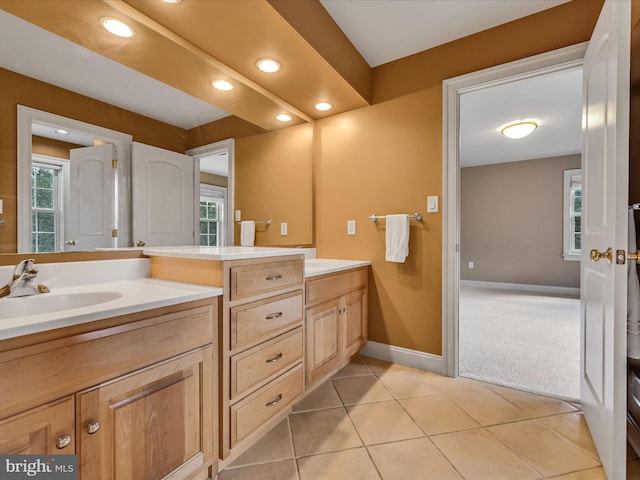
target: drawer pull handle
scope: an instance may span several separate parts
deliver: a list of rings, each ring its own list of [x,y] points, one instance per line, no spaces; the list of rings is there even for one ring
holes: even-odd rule
[[[266,407],[271,407],[277,405],[282,400],[283,396],[282,394],[279,394],[274,400],[265,404]]]
[[[283,312],[276,312],[278,313],[273,313],[266,316],[267,321],[268,320],[271,320],[279,318],[283,316]]]
[[[274,363],[278,361],[283,358],[283,353],[280,353],[275,356],[271,358],[266,360],[266,363]]]
[[[267,276],[266,279],[268,281],[278,280],[282,278],[282,275],[278,274],[278,275]]]
[[[63,449],[70,445],[71,441],[71,436],[67,435],[63,435],[57,438],[56,445],[57,449]]]
[[[100,425],[99,422],[96,421],[88,424],[87,429],[88,434],[94,434],[100,429]]]

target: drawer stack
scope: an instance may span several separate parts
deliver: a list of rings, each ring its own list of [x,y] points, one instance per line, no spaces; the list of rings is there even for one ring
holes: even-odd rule
[[[220,324],[221,380],[220,398],[221,418],[221,459],[228,458],[230,451],[271,419],[285,410],[302,394],[304,386],[303,360],[304,354],[303,308],[304,304],[304,264],[303,255],[284,257],[229,261],[224,262],[224,272],[226,285],[223,304],[223,320]]]

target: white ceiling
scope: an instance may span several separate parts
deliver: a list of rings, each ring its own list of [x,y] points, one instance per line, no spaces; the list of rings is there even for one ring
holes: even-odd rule
[[[228,116],[226,112],[39,28],[0,10],[0,66],[167,123],[187,129]],[[565,0],[320,0],[348,37],[371,66],[382,64],[566,2]],[[474,93],[463,99],[466,106],[462,113],[464,125],[462,144],[464,162],[476,162],[507,157],[513,160],[550,156],[571,153],[568,145],[576,139],[575,125],[580,125],[579,117],[576,123],[565,118],[568,111],[575,112],[575,105],[563,103],[577,91],[569,89],[569,95],[554,95],[554,101],[545,102],[532,93],[540,88],[547,92],[558,91],[548,85],[552,78],[543,81],[545,87],[533,87],[533,81],[528,82],[523,93],[513,93],[519,85],[512,84],[489,91]],[[495,135],[495,129],[507,121],[523,117],[544,119],[541,128],[526,141],[521,141],[517,150],[515,141],[506,151],[497,140],[506,140]],[[573,126],[566,131],[560,128],[565,124]],[[535,139],[540,139],[545,145],[536,144]],[[478,153],[477,158],[471,158],[471,153]],[[554,126],[554,136],[548,135]]]

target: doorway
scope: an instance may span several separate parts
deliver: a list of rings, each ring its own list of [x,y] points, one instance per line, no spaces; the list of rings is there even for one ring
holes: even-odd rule
[[[443,223],[445,239],[443,243],[443,348],[444,374],[457,377],[460,373],[459,365],[460,357],[459,347],[460,337],[459,323],[460,313],[461,270],[462,272],[461,251],[461,168],[460,122],[459,114],[463,95],[496,86],[510,84],[517,81],[571,69],[580,68],[587,44],[580,44],[508,64],[473,73],[445,81],[443,87],[443,110],[444,114],[443,129]]]

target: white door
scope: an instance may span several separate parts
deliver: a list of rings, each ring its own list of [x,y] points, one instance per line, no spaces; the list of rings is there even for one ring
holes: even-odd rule
[[[112,236],[112,230],[116,228],[114,211],[114,170],[111,162],[115,157],[114,147],[111,143],[104,145],[80,148],[70,150],[70,177],[69,204],[65,209],[65,251],[83,251],[114,246],[114,240]]]
[[[581,402],[584,413],[603,465],[609,479],[624,479],[626,451],[626,308],[627,280],[626,265],[616,265],[616,251],[627,249],[628,148],[629,134],[630,6],[628,1],[606,0],[585,56],[583,84],[583,150],[584,200],[581,272]],[[610,247],[612,257],[597,259],[599,252],[605,253]],[[597,257],[591,258],[592,251]]]
[[[132,230],[134,245],[140,241],[149,246],[194,245],[195,227],[194,159],[189,156],[151,146],[133,142],[132,151]]]

